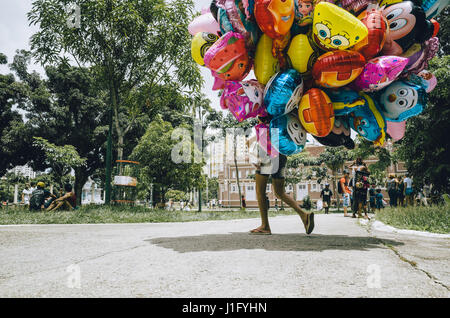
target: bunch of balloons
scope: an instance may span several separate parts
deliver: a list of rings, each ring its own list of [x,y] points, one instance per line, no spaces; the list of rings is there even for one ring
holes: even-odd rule
[[[258,117],[262,121],[255,127],[258,131],[265,127],[270,128],[270,133],[259,141],[268,146],[268,152],[289,155],[303,151],[308,133],[325,146],[344,146],[351,150],[355,145],[351,137],[351,130],[378,146],[383,146],[387,134],[395,141],[403,138],[406,119],[421,113],[426,106],[427,94],[435,88],[437,81],[433,74],[427,71],[428,62],[437,52],[440,44],[436,36],[440,25],[433,19],[449,4],[450,0],[416,0],[410,1],[388,0],[213,0],[209,8],[204,8],[201,15],[195,18],[189,25],[189,31],[193,36],[191,50],[193,59],[199,64],[208,68],[215,79],[213,90],[223,90],[221,96],[221,107],[230,111],[239,122]],[[245,80],[252,69],[256,79]]]

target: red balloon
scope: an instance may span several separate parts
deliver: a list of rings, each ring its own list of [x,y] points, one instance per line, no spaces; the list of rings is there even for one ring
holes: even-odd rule
[[[295,5],[294,0],[255,0],[254,12],[257,23],[261,30],[271,38],[275,39],[288,34],[293,24],[295,15]]]
[[[305,130],[311,134],[318,137],[325,137],[330,133],[334,125],[335,118],[334,115],[334,109],[331,101],[327,94],[321,90],[313,87],[304,94],[300,102],[298,110],[298,116]]]
[[[382,11],[373,8],[369,11],[367,11],[366,15],[361,21],[368,29],[368,36],[361,42],[355,45],[354,49],[360,53],[368,60],[378,55],[381,51],[385,43],[388,26],[386,18],[382,15]]]
[[[319,57],[313,66],[312,71],[312,75],[318,85],[325,87],[341,87],[346,85],[355,80],[360,75],[364,68],[366,62],[364,58],[360,53],[353,51],[332,51],[326,53]]]

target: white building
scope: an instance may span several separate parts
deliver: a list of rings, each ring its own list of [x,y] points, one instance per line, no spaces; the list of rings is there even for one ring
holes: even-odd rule
[[[8,171],[13,173],[17,176],[18,175],[22,175],[22,176],[30,179],[34,179],[36,176],[36,172],[34,172],[32,168],[27,165],[23,165],[25,166],[17,166],[10,170]]]

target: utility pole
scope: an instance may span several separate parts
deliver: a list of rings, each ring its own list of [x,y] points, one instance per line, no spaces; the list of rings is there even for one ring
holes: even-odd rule
[[[109,206],[111,199],[111,181],[112,159],[112,115],[113,111],[112,106],[112,95],[113,93],[111,91],[111,104],[109,112],[109,126],[107,143],[106,164],[105,190],[105,204]]]

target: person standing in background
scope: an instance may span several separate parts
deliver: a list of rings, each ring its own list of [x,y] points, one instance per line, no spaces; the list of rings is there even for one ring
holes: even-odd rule
[[[323,206],[325,209],[325,214],[328,214],[329,208],[331,204],[331,198],[333,194],[331,190],[329,188],[329,183],[327,183],[326,182],[325,187],[321,192],[320,197],[322,198],[323,202]]]
[[[396,180],[395,175],[391,174],[389,177],[389,179],[387,182],[387,189],[389,197],[389,201],[390,207],[397,207],[397,199],[398,183],[397,178]]]
[[[406,176],[406,177],[403,182],[404,182],[404,191],[406,202],[405,206],[414,206],[414,199],[413,188],[412,186],[413,182],[411,178],[409,172]]]
[[[405,203],[405,196],[404,192],[405,186],[404,181],[404,177],[400,176],[398,179],[397,201],[397,205],[401,207],[404,207]]]
[[[349,178],[349,174],[348,170],[344,170],[344,176],[340,179],[338,187],[338,192],[342,194],[344,213],[344,217],[348,217],[348,211],[347,213],[348,208],[350,205],[350,198],[351,192],[348,186]]]

